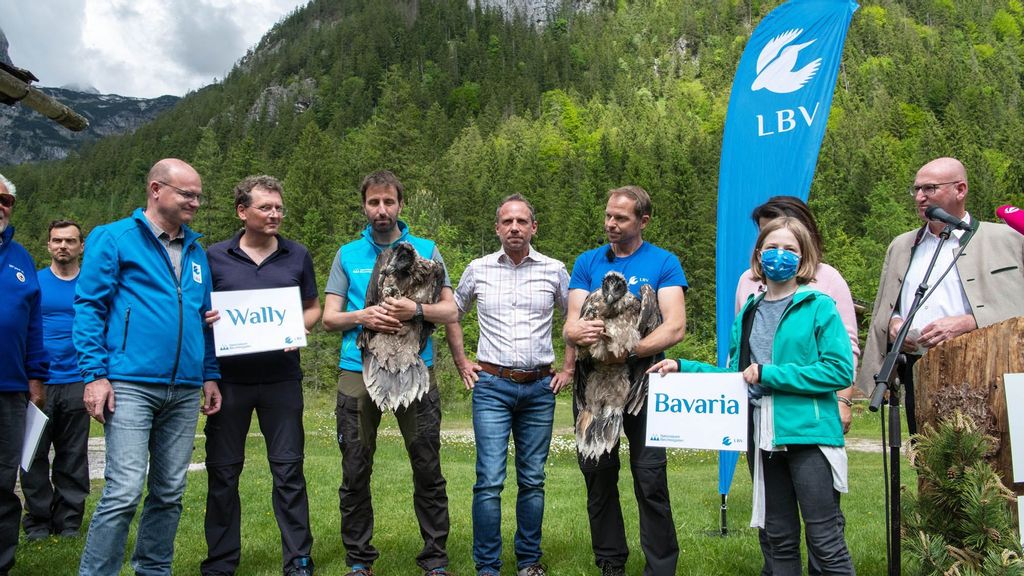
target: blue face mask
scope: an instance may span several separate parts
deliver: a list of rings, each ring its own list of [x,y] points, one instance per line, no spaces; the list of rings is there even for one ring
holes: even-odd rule
[[[762,268],[767,279],[777,282],[784,282],[789,280],[795,276],[800,262],[800,256],[793,252],[779,248],[777,249],[769,249],[761,251],[761,260]]]

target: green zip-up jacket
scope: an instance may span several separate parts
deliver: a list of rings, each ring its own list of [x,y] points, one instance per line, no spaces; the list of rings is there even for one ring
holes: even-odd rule
[[[773,341],[772,363],[761,367],[761,385],[771,389],[774,396],[774,445],[805,444],[843,446],[844,442],[835,391],[848,387],[853,377],[852,346],[833,300],[825,294],[806,286],[800,286],[782,316]],[[753,311],[752,304],[762,298],[763,294],[749,298],[732,326],[729,368],[723,368],[697,361],[679,359],[680,372],[738,372],[740,340],[744,316]]]

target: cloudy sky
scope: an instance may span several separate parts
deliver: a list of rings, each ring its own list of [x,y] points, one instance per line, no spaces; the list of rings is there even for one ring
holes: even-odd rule
[[[9,53],[15,65],[33,71],[43,87],[75,84],[93,86],[101,92],[141,97],[154,97],[166,94],[179,96],[224,77],[234,63],[278,21],[307,0],[0,0],[0,24],[10,44]]]

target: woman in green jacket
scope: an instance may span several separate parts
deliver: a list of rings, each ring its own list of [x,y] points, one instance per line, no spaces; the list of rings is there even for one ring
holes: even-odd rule
[[[796,218],[786,217],[773,220],[762,227],[750,263],[755,279],[766,283],[766,292],[748,299],[732,328],[728,369],[694,361],[666,359],[652,367],[651,372],[741,372],[748,385],[754,426],[752,437],[757,455],[754,465],[754,499],[751,526],[764,528],[772,545],[772,571],[775,576],[801,575],[800,541],[802,516],[806,528],[809,553],[815,556],[823,574],[855,574],[839,521],[839,492],[847,492],[847,461],[835,392],[847,387],[853,376],[852,347],[833,300],[808,286],[821,258],[807,228]]]

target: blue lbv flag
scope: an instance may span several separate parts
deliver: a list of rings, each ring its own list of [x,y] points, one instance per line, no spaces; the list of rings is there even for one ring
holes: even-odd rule
[[[807,200],[827,122],[848,27],[858,4],[851,0],[789,0],[768,14],[756,28],[743,53],[734,80],[726,118],[720,162],[718,201],[716,266],[716,304],[718,360],[721,367],[727,363],[731,327],[735,317],[735,289],[740,276],[748,268],[758,230],[750,218],[753,209],[774,195],[791,195]],[[735,459],[726,458],[727,466],[735,467]]]

